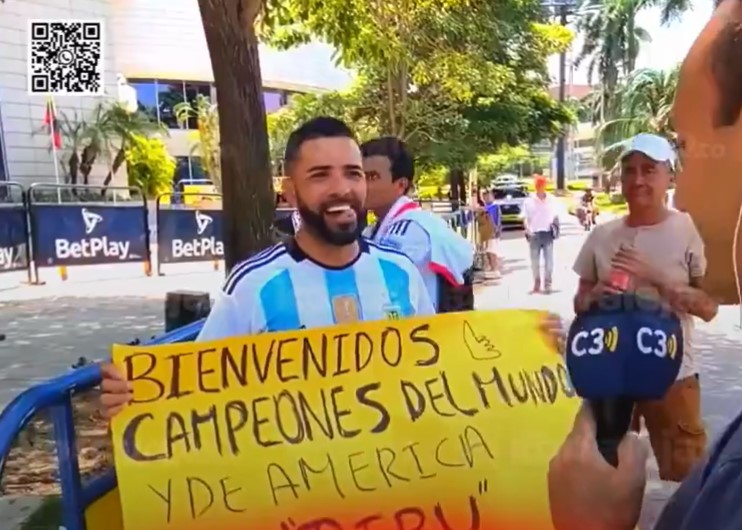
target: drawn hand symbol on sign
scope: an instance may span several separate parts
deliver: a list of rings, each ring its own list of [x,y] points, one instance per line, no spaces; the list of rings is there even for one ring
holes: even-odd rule
[[[468,321],[464,321],[463,328],[463,332],[464,342],[471,356],[475,360],[482,361],[493,360],[501,357],[502,353],[485,335],[480,335],[476,333]]]

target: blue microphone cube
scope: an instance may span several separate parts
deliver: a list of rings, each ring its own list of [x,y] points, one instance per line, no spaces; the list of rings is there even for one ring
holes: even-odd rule
[[[676,379],[682,364],[683,350],[683,333],[680,319],[653,301],[630,294],[608,296],[596,301],[590,309],[576,318],[569,331],[566,347],[566,361],[571,381],[578,395],[587,399],[603,399],[621,397],[628,397],[638,401],[662,398]]]

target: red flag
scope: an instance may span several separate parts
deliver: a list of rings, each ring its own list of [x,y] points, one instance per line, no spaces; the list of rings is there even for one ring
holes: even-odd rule
[[[44,125],[46,125],[54,147],[56,149],[60,149],[62,146],[62,140],[59,128],[59,123],[56,114],[56,110],[53,98],[49,97],[47,100],[46,108],[44,118]]]

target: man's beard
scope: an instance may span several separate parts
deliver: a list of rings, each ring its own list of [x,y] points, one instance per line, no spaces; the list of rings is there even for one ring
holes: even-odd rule
[[[332,245],[339,246],[343,246],[351,244],[360,237],[362,230],[362,225],[360,222],[363,212],[359,204],[355,201],[334,201],[321,205],[319,213],[311,209],[307,206],[297,197],[297,208],[301,216],[302,224],[302,229],[307,228],[324,241]],[[356,219],[353,222],[340,224],[337,229],[331,229],[325,221],[324,214],[328,208],[338,204],[338,202],[349,203],[356,215]]]

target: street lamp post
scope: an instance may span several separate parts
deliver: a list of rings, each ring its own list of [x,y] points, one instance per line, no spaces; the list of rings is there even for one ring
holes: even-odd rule
[[[568,16],[574,14],[576,8],[578,4],[577,0],[545,0],[542,5],[551,15],[559,17],[560,24],[565,27],[568,23]],[[556,187],[561,190],[565,189],[565,180],[566,138],[567,131],[563,129],[557,140],[556,159],[556,168],[557,178]],[[559,88],[558,95],[560,103],[564,103],[566,99],[566,73],[567,65],[566,50],[560,53],[559,62]]]

